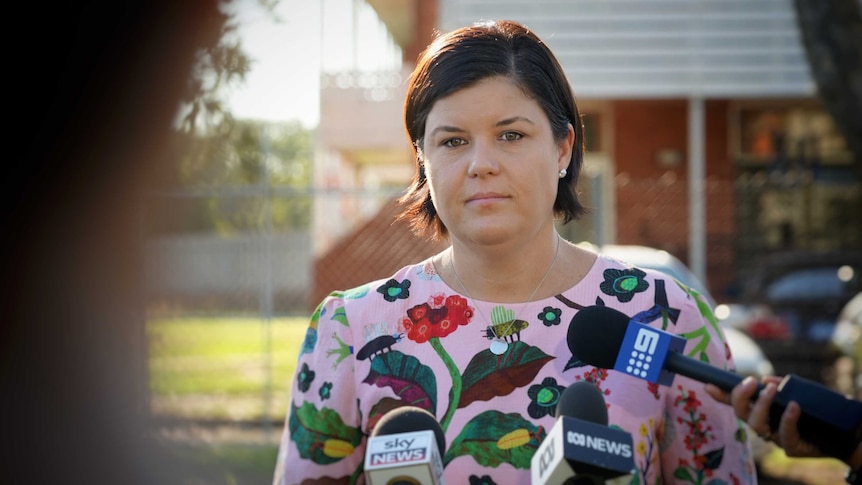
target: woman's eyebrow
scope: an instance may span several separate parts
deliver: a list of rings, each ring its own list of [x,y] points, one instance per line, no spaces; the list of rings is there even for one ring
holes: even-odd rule
[[[513,117],[504,119],[494,123],[497,127],[510,125],[515,123],[521,121],[531,124],[536,124],[530,119],[523,116],[515,116]],[[430,131],[429,136],[433,136],[439,132],[450,133],[462,133],[464,130],[455,126],[447,125],[442,125],[437,127],[436,127]]]
[[[452,133],[460,133],[464,131],[462,129],[454,126],[445,125],[441,125],[433,129],[429,134],[429,136],[433,136],[439,132]]]
[[[526,122],[530,124],[535,124],[533,121],[526,117],[520,116],[515,116],[510,118],[504,119],[496,123],[495,126],[503,126],[512,124],[518,121],[522,121]]]

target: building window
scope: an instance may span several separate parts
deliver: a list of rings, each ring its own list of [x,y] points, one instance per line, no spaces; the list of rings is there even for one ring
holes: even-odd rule
[[[817,106],[789,106],[787,107],[767,107],[739,108],[738,113],[738,137],[736,158],[739,163],[754,165],[794,164],[847,165],[852,162],[852,156],[846,145],[845,141],[830,115]]]
[[[765,253],[782,250],[837,250],[862,246],[862,231],[853,213],[861,206],[862,191],[851,153],[842,135],[829,114],[816,104],[788,103],[780,105],[739,106],[731,118],[732,154],[736,170],[735,192],[739,242],[739,264],[744,265]]]

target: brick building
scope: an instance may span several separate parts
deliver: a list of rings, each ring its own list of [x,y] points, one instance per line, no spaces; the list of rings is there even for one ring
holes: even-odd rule
[[[574,2],[449,0],[367,0],[402,51],[403,69],[389,73],[323,73],[317,165],[319,187],[354,191],[371,185],[391,188],[390,195],[351,203],[333,200],[316,205],[313,305],[327,292],[391,273],[393,269],[439,250],[439,245],[415,239],[403,225],[392,225],[394,195],[408,183],[414,165],[401,121],[404,83],[417,56],[439,30],[444,32],[480,19],[505,18],[523,22],[549,43],[567,72],[585,120],[588,150],[580,190],[594,215],[560,229],[566,238],[597,243],[643,244],[667,250],[687,263],[708,285],[718,301],[733,301],[746,271],[761,254],[783,248],[829,249],[837,243],[834,233],[842,202],[859,196],[859,184],[851,174],[849,151],[817,99],[790,0],[705,1],[651,0],[639,2],[584,0]],[[360,239],[374,233],[379,244],[359,244]],[[344,271],[350,261],[363,261],[363,267]],[[338,77],[353,76],[353,83],[334,83]]]

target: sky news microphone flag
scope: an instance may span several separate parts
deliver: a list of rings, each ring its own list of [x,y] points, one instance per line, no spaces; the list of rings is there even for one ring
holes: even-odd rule
[[[414,406],[402,406],[391,411],[382,417],[378,422],[369,438],[365,459],[365,474],[370,485],[444,485],[442,459],[445,449],[445,436],[435,417],[425,410]]]

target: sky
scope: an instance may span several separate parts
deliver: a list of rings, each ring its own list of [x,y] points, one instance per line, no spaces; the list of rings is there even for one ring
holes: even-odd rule
[[[298,120],[307,127],[315,127],[319,121],[319,77],[322,69],[328,72],[354,69],[389,68],[397,57],[373,11],[363,0],[280,0],[274,15],[259,6],[255,0],[236,0],[238,31],[243,49],[252,60],[252,67],[243,84],[233,87],[226,95],[228,105],[236,118],[270,121]]]

